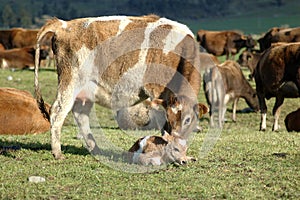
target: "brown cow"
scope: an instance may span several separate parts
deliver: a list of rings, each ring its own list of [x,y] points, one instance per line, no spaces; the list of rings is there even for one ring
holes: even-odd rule
[[[242,34],[236,31],[217,31],[199,30],[197,34],[197,40],[203,48],[205,48],[207,52],[212,54],[216,56],[226,55],[226,59],[229,59],[230,55],[232,57],[239,52],[242,48],[246,47],[248,49],[252,49],[256,44],[255,40],[250,36],[245,36]]]
[[[284,28],[272,27],[268,32],[264,34],[264,36],[258,39],[259,44],[260,46],[260,50],[263,51],[271,47],[271,44],[274,43],[283,42],[287,43],[296,42],[300,42],[300,27],[290,28]]]
[[[226,105],[229,101],[233,101],[233,106],[232,117],[233,121],[236,121],[236,111],[237,103],[239,98],[244,98],[249,106],[257,112],[259,108],[258,101],[255,90],[251,86],[244,76],[242,72],[238,63],[234,61],[228,60],[223,63],[216,66],[205,72],[203,79],[203,84],[205,92],[206,100],[210,107],[210,124],[213,128],[214,124],[214,113],[218,111],[218,125],[221,129],[224,120],[226,109]]]
[[[186,156],[187,148],[187,140],[176,136],[172,136],[166,133],[162,136],[146,136],[137,140],[134,144],[129,150],[130,154],[129,155],[129,162],[142,165],[163,165],[171,163],[175,163],[181,165],[187,164],[187,162],[194,159]]]
[[[266,128],[266,118],[267,108],[265,98],[269,100],[272,96],[276,98],[275,104],[273,108],[274,121],[273,130],[276,131],[279,129],[278,121],[280,113],[280,109],[284,101],[284,98],[296,98],[300,96],[300,43],[291,43],[287,44],[276,45],[272,46],[263,53],[260,60],[257,65],[254,74],[256,85],[257,95],[258,95],[261,113],[261,119],[260,130],[264,131]]]
[[[0,30],[0,43],[2,43],[4,45],[5,49],[19,48],[28,47],[32,47],[36,45],[36,39],[38,31],[39,30],[33,29],[13,28],[12,29],[4,30]]]
[[[10,88],[0,88],[0,134],[16,134],[20,135],[27,134],[36,134],[45,132],[50,129],[50,122],[44,117],[39,108],[35,98],[27,91]],[[46,109],[48,110],[50,109],[50,105],[46,103]]]
[[[6,68],[10,68],[23,69],[32,67],[33,68],[35,64],[35,49],[32,47],[26,47],[22,48],[17,48],[5,50],[0,50],[0,67],[4,69]],[[40,55],[40,60],[42,59],[46,59],[48,53],[49,52],[41,49],[40,51],[41,57]]]
[[[79,127],[81,133],[85,139],[87,146],[92,153],[97,151],[94,140],[90,138],[91,132],[89,125],[89,114],[95,101],[103,106],[117,110],[136,104],[147,98],[156,99],[161,99],[167,114],[167,120],[165,130],[172,135],[177,135],[186,138],[195,127],[198,121],[198,114],[207,111],[205,106],[197,102],[197,97],[200,87],[200,74],[199,51],[192,32],[183,24],[153,15],[139,17],[113,16],[77,19],[69,21],[54,19],[42,27],[38,35],[35,78],[37,100],[41,100],[38,82],[38,55],[39,43],[48,32],[53,32],[53,51],[55,56],[59,81],[58,86],[57,97],[51,109],[50,119],[51,123],[52,152],[56,159],[62,158],[60,138],[63,122],[69,111],[72,110]]]
[[[286,116],[285,120],[284,120],[287,131],[293,131],[300,132],[300,108],[297,109],[297,110],[290,113]]]

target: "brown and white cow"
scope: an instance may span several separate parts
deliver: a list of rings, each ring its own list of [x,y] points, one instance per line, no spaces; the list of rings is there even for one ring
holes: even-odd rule
[[[250,36],[245,36],[242,34],[236,31],[217,31],[199,30],[197,33],[197,40],[201,46],[207,50],[207,52],[212,54],[216,56],[226,55],[226,59],[228,59],[238,53],[241,49],[245,47],[248,49],[252,49],[256,44],[255,40]]]
[[[276,45],[272,46],[263,53],[260,60],[257,65],[254,74],[256,85],[256,89],[259,101],[261,113],[261,119],[260,130],[264,131],[266,128],[266,122],[267,108],[266,104],[265,99],[269,99],[272,97],[276,98],[275,104],[273,108],[274,121],[273,130],[276,131],[280,128],[278,122],[280,113],[280,109],[284,101],[284,98],[295,98],[300,97],[300,43],[288,43],[286,44]]]
[[[152,15],[139,17],[115,16],[76,19],[69,21],[54,19],[43,26],[38,34],[36,57],[38,59],[39,44],[43,37],[49,32],[53,33],[52,45],[57,65],[58,79],[58,86],[57,97],[52,106],[50,118],[51,124],[51,140],[52,152],[56,159],[62,158],[60,141],[61,129],[65,118],[71,109],[79,127],[81,133],[86,140],[88,148],[93,151],[93,141],[89,140],[88,136],[91,132],[89,125],[89,114],[94,102],[117,111],[118,110],[136,104],[149,97],[153,100],[162,99],[163,105],[169,114],[165,128],[168,133],[186,138],[197,124],[198,114],[203,112],[204,105],[197,103],[197,95],[200,89],[199,54],[198,46],[191,31],[184,25],[171,20]],[[38,61],[36,59],[35,83],[37,100],[41,100],[38,82]],[[176,124],[173,120],[178,120]]]
[[[5,50],[0,50],[0,66],[2,69],[9,68],[23,69],[32,67],[32,69],[35,65],[35,49],[32,47],[25,47],[23,48],[17,48]],[[42,49],[40,51],[40,60],[42,59],[46,59],[48,53],[49,52]]]
[[[262,36],[262,37],[258,39],[258,41],[260,45],[260,50],[263,51],[271,47],[272,43],[284,42],[287,43],[296,42],[300,42],[300,27],[290,28],[284,28],[274,27],[270,29]]]
[[[13,134],[17,135],[30,134],[36,134],[45,132],[50,130],[50,123],[48,119],[42,114],[39,108],[35,98],[27,91],[10,88],[0,88],[0,134]],[[45,104],[48,112],[50,108],[50,104]]]
[[[293,131],[300,132],[300,108],[298,108],[298,109],[290,113],[286,116],[285,120],[284,120],[287,131]]]
[[[168,135],[170,134],[166,133],[162,136],[146,136],[137,140],[134,144],[129,150],[130,154],[128,155],[130,164],[131,163],[143,165],[163,165],[171,163],[182,165],[187,164],[188,161],[194,160],[194,159],[186,155],[188,147],[186,139],[181,138],[176,136]]]
[[[246,102],[253,110],[258,111],[259,107],[256,92],[251,86],[244,76],[240,68],[240,65],[235,61],[228,60],[223,63],[211,68],[204,73],[203,79],[203,83],[206,99],[210,107],[210,124],[213,128],[214,124],[214,114],[218,112],[218,127],[222,128],[226,111],[226,105],[229,101],[233,101],[232,117],[233,121],[236,121],[236,111],[237,103],[239,98],[245,98]]]

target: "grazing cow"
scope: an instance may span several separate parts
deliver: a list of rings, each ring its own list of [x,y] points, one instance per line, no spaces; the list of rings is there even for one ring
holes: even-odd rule
[[[272,43],[283,42],[287,43],[296,42],[300,42],[300,27],[290,28],[283,28],[273,27],[262,37],[258,39],[258,41],[260,46],[260,50],[263,51],[269,48],[269,46],[270,48]]]
[[[14,134],[18,135],[29,134],[36,134],[45,132],[50,129],[50,124],[49,120],[44,117],[39,108],[35,98],[28,92],[23,90],[13,89],[15,88],[0,88],[0,134]],[[46,109],[48,110],[50,109],[50,105],[46,103]]]
[[[259,108],[258,101],[255,90],[251,86],[244,76],[242,72],[238,63],[234,61],[228,60],[223,63],[216,66],[205,72],[204,75],[203,80],[206,99],[210,107],[210,124],[213,128],[214,124],[214,113],[218,110],[218,126],[222,127],[226,110],[226,105],[229,101],[233,100],[233,106],[232,117],[233,121],[236,121],[236,109],[237,103],[239,98],[244,98],[249,106],[257,112]]]
[[[199,30],[197,34],[197,40],[200,44],[202,47],[206,49],[208,53],[211,53],[216,56],[226,55],[226,59],[229,59],[230,55],[232,57],[240,51],[240,49],[245,47],[248,49],[252,49],[256,44],[255,40],[250,36],[245,37],[245,36],[240,33],[236,31],[215,31]]]
[[[175,163],[181,165],[187,164],[187,162],[194,159],[186,156],[187,148],[187,143],[186,139],[183,139],[179,137],[170,135],[166,133],[162,136],[148,136],[141,138],[135,142],[133,146],[129,150],[130,154],[129,155],[129,162],[131,163],[143,165],[163,165],[171,163]]]
[[[38,72],[39,44],[45,34],[53,32],[52,49],[56,60],[58,76],[58,86],[57,97],[51,109],[50,115],[51,127],[51,143],[53,156],[58,159],[63,158],[61,151],[60,138],[63,122],[69,111],[72,110],[80,131],[86,141],[88,149],[92,152],[96,152],[94,141],[90,139],[91,131],[89,125],[89,114],[94,102],[117,111],[123,108],[136,104],[149,97],[153,100],[162,99],[162,104],[166,110],[167,120],[164,128],[168,133],[186,138],[197,124],[199,113],[204,113],[208,109],[202,104],[197,102],[197,95],[200,89],[199,56],[198,46],[191,31],[185,25],[153,15],[139,17],[115,16],[77,19],[69,21],[56,19],[50,20],[43,26],[38,34],[35,78],[36,94],[37,99],[41,106],[42,113],[44,112],[42,100],[38,84]]]
[[[257,65],[254,74],[256,84],[256,88],[260,106],[261,114],[261,119],[260,130],[264,131],[266,128],[266,118],[267,108],[265,98],[269,100],[272,96],[276,98],[275,104],[273,108],[274,121],[273,130],[276,131],[279,129],[278,121],[280,113],[280,109],[284,101],[284,98],[296,98],[300,96],[300,43],[289,43],[287,44],[275,45],[266,50],[262,55],[260,60]]]
[[[298,110],[292,112],[287,115],[284,121],[285,121],[285,125],[288,132],[293,131],[300,132],[300,108],[296,109]]]
[[[242,66],[245,67],[247,67],[250,71],[249,77],[252,81],[254,78],[254,71],[256,67],[258,62],[259,62],[261,55],[261,53],[253,51],[251,52],[247,50],[246,50],[241,53],[237,62]]]
[[[35,49],[32,47],[26,47],[22,48],[17,48],[5,50],[0,50],[0,67],[4,69],[6,68],[10,68],[23,69],[32,67],[33,68],[35,64]],[[40,60],[42,59],[46,59],[48,53],[49,52],[42,49],[40,51]]]

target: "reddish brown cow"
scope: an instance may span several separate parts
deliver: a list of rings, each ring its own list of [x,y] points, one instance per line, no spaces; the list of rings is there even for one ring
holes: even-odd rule
[[[31,29],[15,28],[11,28],[13,29],[4,30],[0,30],[0,42],[5,48],[6,49],[20,48],[27,47],[35,47],[36,43],[37,34],[39,30],[37,29]],[[40,44],[46,48],[51,46],[51,42],[52,34],[50,33],[51,34],[45,36],[41,42]]]
[[[210,107],[210,125],[214,127],[214,113],[218,112],[218,126],[221,127],[224,121],[226,109],[226,105],[229,101],[233,101],[233,106],[232,117],[233,121],[236,121],[236,111],[237,103],[239,98],[245,98],[246,102],[253,110],[258,111],[259,107],[256,92],[251,86],[244,76],[240,68],[240,66],[237,62],[228,60],[223,63],[216,66],[205,72],[203,80],[203,84],[205,92],[206,100]]]
[[[300,96],[300,43],[292,43],[288,44],[284,44],[272,46],[263,53],[260,60],[257,65],[254,74],[256,85],[257,95],[258,95],[261,113],[261,119],[260,130],[266,130],[266,118],[267,108],[266,104],[265,99],[269,99],[272,97],[276,98],[275,104],[273,108],[274,122],[273,129],[274,131],[278,130],[279,126],[278,121],[280,113],[280,109],[284,101],[284,98],[296,98]]]
[[[35,98],[28,92],[23,90],[20,90],[12,88],[0,88],[0,134],[16,134],[20,135],[25,134],[36,134],[45,132],[50,129],[50,122],[44,117],[39,108]],[[46,103],[46,109],[48,110],[50,109],[50,105]]]
[[[203,48],[205,48],[207,52],[212,54],[216,56],[226,55],[226,59],[229,59],[230,55],[232,57],[240,51],[240,49],[245,47],[248,49],[252,49],[255,45],[256,43],[254,39],[250,36],[245,36],[242,34],[236,31],[215,31],[199,30],[197,34],[197,40]]]
[[[17,48],[6,50],[0,50],[0,67],[4,69],[6,68],[10,68],[23,69],[31,67],[33,68],[35,63],[35,49],[32,47],[26,47],[22,48]],[[48,56],[48,51],[42,50],[40,50],[40,55],[41,53],[40,59],[44,59]]]
[[[289,43],[294,42],[300,42],[300,27],[290,28],[283,28],[273,27],[262,37],[258,39],[258,40],[260,46],[260,50],[263,51],[269,48],[269,46],[270,48],[272,43],[283,42]]]
[[[284,121],[285,121],[285,125],[288,132],[293,131],[300,132],[300,108],[296,109],[298,110],[292,112],[287,115]]]
[[[193,131],[198,122],[198,113],[203,113],[206,107],[196,101],[200,88],[200,72],[199,49],[192,32],[183,24],[153,15],[139,17],[113,16],[77,19],[69,21],[54,19],[42,27],[38,35],[38,50],[41,39],[49,32],[53,32],[53,50],[56,60],[58,76],[58,86],[57,97],[51,109],[50,119],[51,123],[51,143],[53,156],[58,159],[63,158],[60,141],[61,129],[68,112],[72,110],[80,131],[86,142],[88,149],[93,153],[97,151],[95,142],[91,137],[91,131],[89,125],[89,115],[94,102],[117,111],[121,109],[138,103],[150,97],[152,100],[161,99],[167,114],[167,119],[165,130],[172,135],[179,135],[185,139]],[[38,82],[38,61],[36,62],[35,81],[37,100],[41,100]],[[37,60],[39,51],[37,51]]]

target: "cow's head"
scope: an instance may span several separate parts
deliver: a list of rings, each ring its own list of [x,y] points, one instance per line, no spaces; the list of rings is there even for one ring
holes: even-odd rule
[[[166,110],[166,116],[167,120],[164,129],[166,131],[172,135],[181,136],[179,137],[187,138],[189,134],[190,133],[195,129],[199,118],[204,114],[208,112],[208,107],[203,104],[197,102],[193,100],[186,96],[180,95],[182,96],[173,96],[166,101],[161,101],[162,104]]]

